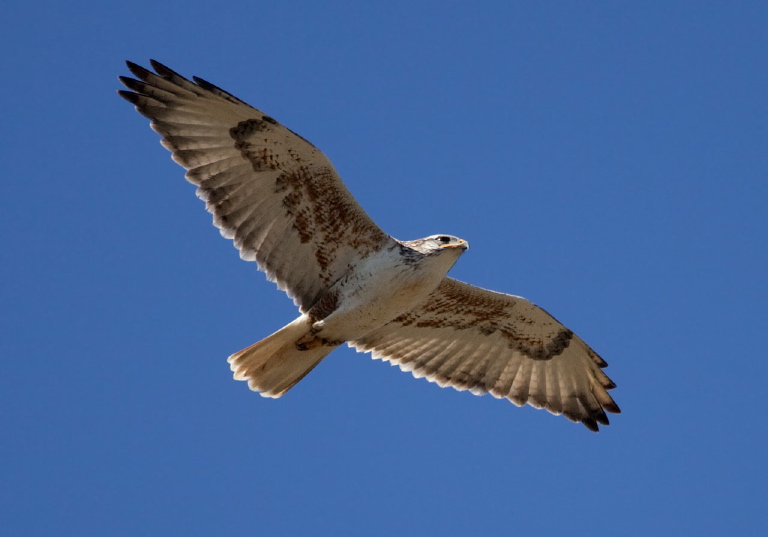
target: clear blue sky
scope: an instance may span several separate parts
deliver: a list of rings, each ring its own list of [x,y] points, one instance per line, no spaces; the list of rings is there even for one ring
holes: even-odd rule
[[[233,2],[134,2],[11,2],[0,20],[3,190],[0,325],[0,524],[4,535],[368,535],[762,535],[768,523],[765,398],[768,202],[768,5],[764,2]],[[618,387],[612,393],[624,412],[598,434],[545,412],[437,387],[343,347],[280,401],[263,399],[232,379],[225,357],[269,334],[297,316],[291,301],[223,240],[148,123],[116,94],[126,58],[144,64],[152,56],[188,76],[200,75],[274,116],[324,149],[364,208],[392,235],[404,239],[451,232],[473,244],[451,275],[481,286],[525,296],[546,308],[601,352]]]

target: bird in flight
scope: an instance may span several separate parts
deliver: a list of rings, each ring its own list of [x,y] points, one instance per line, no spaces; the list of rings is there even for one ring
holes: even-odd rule
[[[270,336],[228,357],[234,376],[265,397],[280,397],[308,374],[328,354],[343,343],[440,385],[506,399],[519,406],[526,404],[560,414],[595,431],[609,422],[605,412],[621,412],[607,391],[616,386],[602,370],[607,364],[585,342],[539,307],[521,297],[490,291],[445,276],[469,245],[458,237],[442,234],[409,241],[397,240],[381,230],[356,202],[325,155],[312,144],[271,117],[203,79],[188,80],[162,64],[151,59],[153,72],[129,61],[127,67],[136,78],[119,77],[128,90],[118,92],[149,120],[176,162],[182,166],[223,236],[233,240],[243,259],[251,261],[295,301],[301,316]]]

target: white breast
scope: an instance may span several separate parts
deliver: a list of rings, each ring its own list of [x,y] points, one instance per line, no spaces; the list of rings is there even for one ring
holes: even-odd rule
[[[339,292],[338,308],[330,315],[315,325],[319,335],[329,340],[348,341],[357,339],[404,313],[423,301],[439,284],[460,255],[459,251],[445,251],[438,255],[423,257],[419,263],[406,264],[398,249],[383,251],[361,261],[349,274],[334,285],[328,292]]]

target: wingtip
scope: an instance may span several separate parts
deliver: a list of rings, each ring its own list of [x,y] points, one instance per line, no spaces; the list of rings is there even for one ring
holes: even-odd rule
[[[591,418],[585,418],[583,419],[582,419],[581,423],[591,431],[596,433],[599,432],[599,427],[595,419]]]
[[[150,59],[150,64],[157,74],[165,78],[179,77],[183,79],[184,77],[179,74],[162,63],[154,59]]]
[[[122,76],[118,76],[118,80],[126,87],[131,90],[137,93],[141,93],[145,83],[130,77]]]
[[[157,60],[150,58],[149,60],[150,64],[155,70],[162,69],[168,69],[166,66]]]
[[[138,78],[146,81],[147,76],[154,74],[142,66],[128,60],[126,60],[126,65],[131,73]]]
[[[136,106],[138,106],[140,98],[140,95],[131,91],[123,90],[117,90],[118,95]]]
[[[197,84],[202,87],[206,89],[210,88],[214,88],[219,89],[218,87],[204,79],[200,77],[196,76],[192,76],[192,80]]]
[[[603,409],[598,410],[600,411],[596,411],[593,417],[596,422],[600,424],[605,426],[610,425],[609,419],[608,418]]]

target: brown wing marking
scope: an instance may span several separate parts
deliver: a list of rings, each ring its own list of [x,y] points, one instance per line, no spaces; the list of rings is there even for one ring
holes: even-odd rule
[[[537,408],[544,408],[555,414],[561,414],[596,431],[599,424],[609,424],[606,412],[619,413],[619,408],[607,392],[616,386],[601,370],[608,365],[577,336],[542,309],[522,298],[486,290],[447,277],[423,304],[352,344],[358,351],[371,351],[374,357],[389,361],[407,371],[441,385],[480,394],[488,392],[499,398],[506,398],[519,406],[527,403]]]
[[[119,91],[120,95],[135,105],[138,111],[152,120],[151,126],[163,137],[162,144],[173,153],[173,159],[187,170],[186,178],[198,187],[198,196],[205,201],[223,235],[232,239],[244,259],[257,261],[260,268],[306,312],[330,285],[346,272],[351,263],[393,242],[372,220],[355,201],[326,157],[311,144],[272,118],[223,90],[199,78],[190,81],[158,62],[152,61],[154,73],[128,61],[128,67],[137,79],[121,77],[121,81],[132,91]]]

